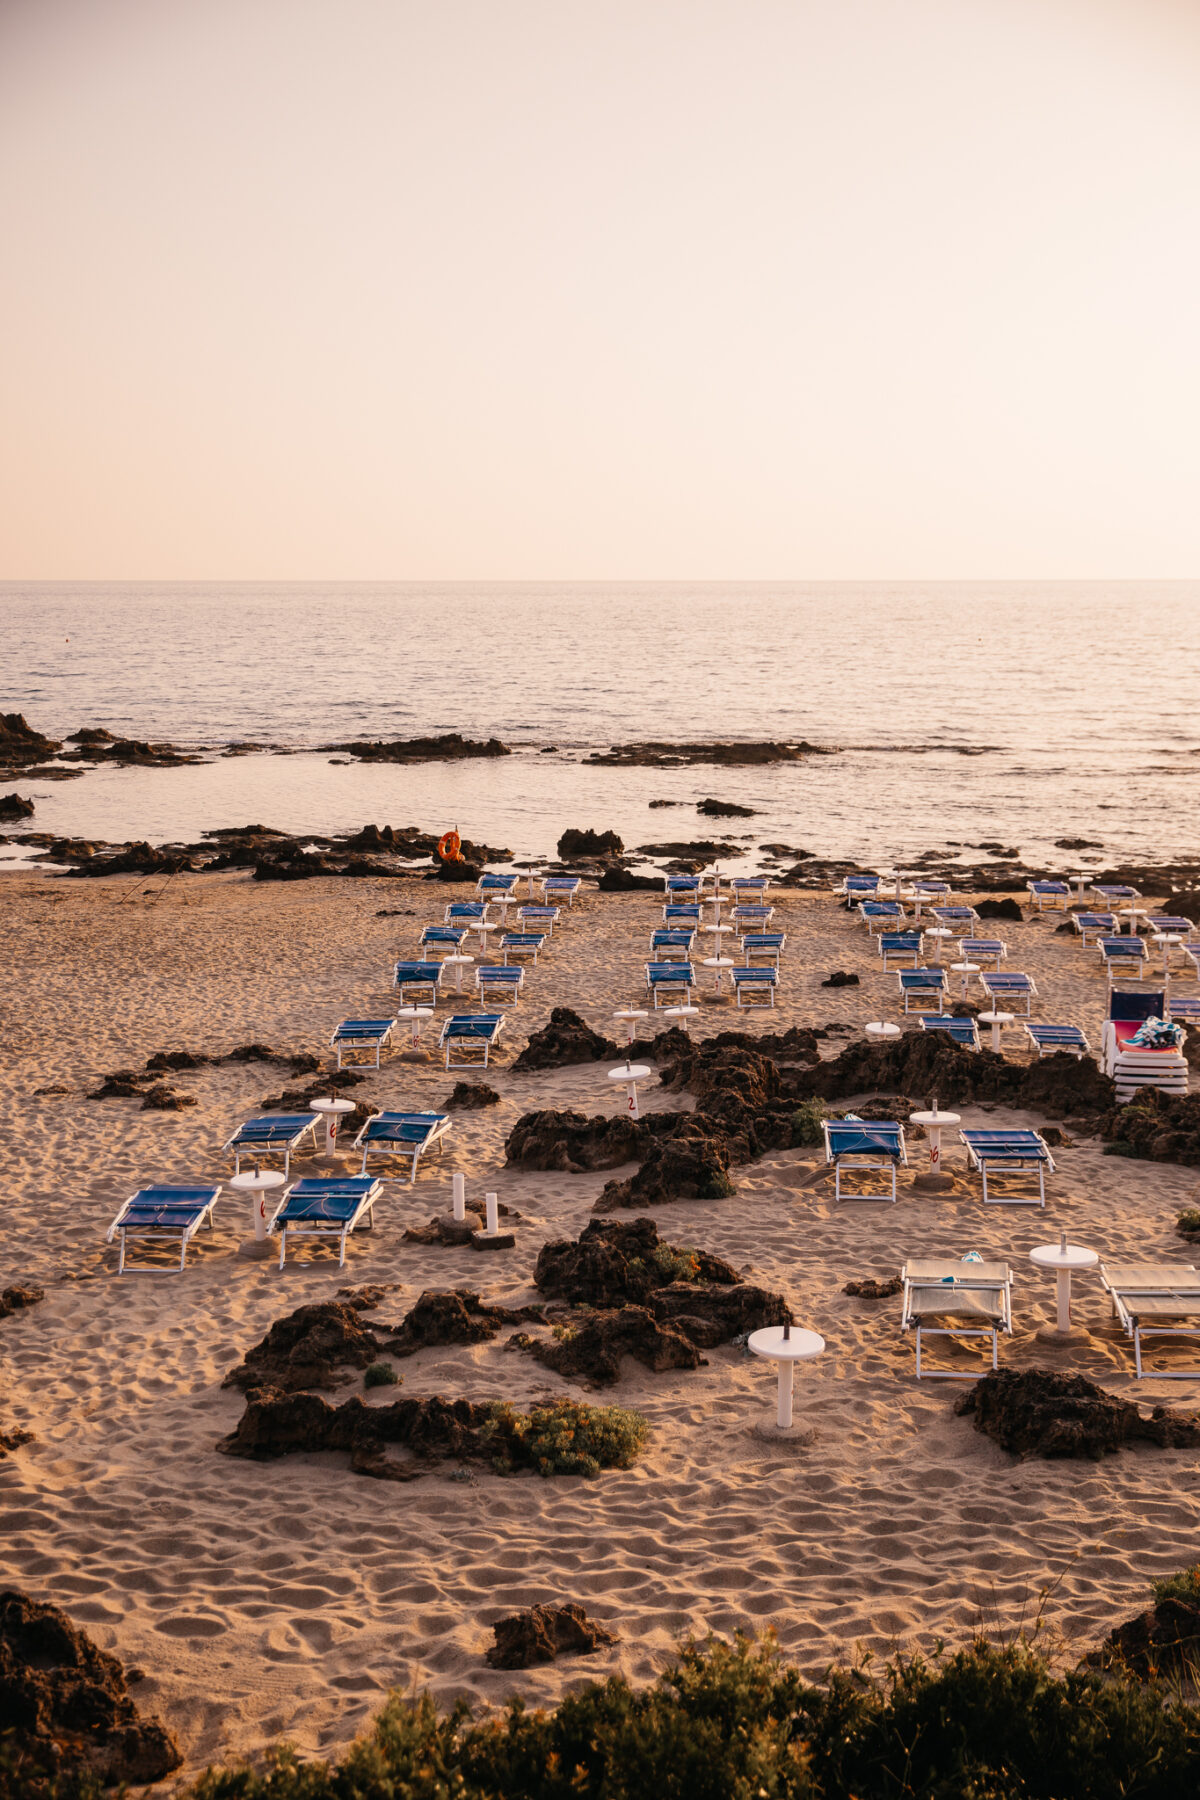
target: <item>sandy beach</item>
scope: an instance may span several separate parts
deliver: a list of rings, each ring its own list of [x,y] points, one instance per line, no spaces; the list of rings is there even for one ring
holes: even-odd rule
[[[604,1063],[517,1076],[509,1064],[555,1005],[570,1005],[608,1035],[614,1008],[638,1002],[655,895],[585,893],[526,982],[489,1076],[501,1104],[455,1115],[445,1154],[424,1166],[415,1188],[389,1187],[373,1231],[352,1238],[344,1272],[327,1248],[299,1248],[284,1269],[235,1255],[250,1229],[250,1203],[228,1191],[182,1272],[117,1275],[104,1234],[121,1201],[149,1181],[224,1180],[233,1164],[220,1145],[288,1079],[273,1065],[226,1065],[176,1077],[200,1102],[183,1112],[143,1112],[137,1099],[88,1100],[101,1075],[174,1048],[218,1054],[249,1041],[322,1054],[338,1019],[389,1009],[390,965],[440,913],[449,890],[413,880],[256,884],[237,873],[178,878],[155,904],[128,898],[128,881],[2,877],[7,958],[0,1092],[7,1157],[0,1281],[43,1284],[45,1301],[0,1322],[5,1389],[0,1424],[35,1436],[0,1462],[0,1566],[6,1581],[58,1606],[145,1676],[133,1692],[179,1736],[185,1776],[285,1735],[307,1752],[333,1753],[357,1734],[390,1686],[491,1706],[515,1690],[537,1704],[612,1669],[642,1680],[660,1668],[679,1632],[774,1628],[788,1657],[815,1676],[832,1660],[1044,1621],[1077,1654],[1144,1603],[1149,1580],[1192,1562],[1200,1514],[1193,1451],[1136,1447],[1100,1463],[1017,1462],[952,1414],[958,1383],[917,1383],[896,1300],[846,1298],[847,1279],[896,1274],[907,1255],[980,1253],[1012,1262],[1016,1334],[1000,1348],[1004,1366],[1077,1369],[1139,1404],[1190,1405],[1188,1383],[1141,1381],[1094,1275],[1077,1282],[1076,1320],[1088,1337],[1067,1355],[1034,1340],[1053,1317],[1053,1283],[1029,1264],[1028,1250],[1063,1231],[1111,1258],[1193,1259],[1172,1226],[1197,1187],[1194,1170],[1104,1157],[1098,1139],[1058,1149],[1047,1210],[981,1206],[977,1179],[935,1197],[911,1189],[925,1146],[914,1143],[897,1205],[835,1205],[814,1150],[788,1150],[734,1170],[735,1196],[655,1208],[664,1237],[717,1253],[787,1299],[828,1350],[797,1373],[797,1419],[815,1434],[807,1447],[775,1448],[753,1432],[774,1415],[774,1370],[731,1346],[710,1351],[706,1368],[655,1375],[626,1361],[619,1386],[597,1396],[495,1343],[422,1351],[401,1363],[404,1394],[514,1399],[564,1393],[637,1407],[652,1432],[634,1468],[594,1479],[431,1475],[404,1486],[358,1478],[339,1454],[254,1464],[217,1453],[245,1404],[221,1379],[278,1317],[351,1284],[392,1283],[380,1315],[397,1320],[424,1289],[463,1286],[510,1305],[536,1300],[531,1271],[541,1244],[582,1230],[607,1174],[534,1174],[504,1167],[504,1141],[517,1117],[537,1107],[616,1110]],[[898,1018],[898,997],[862,927],[829,896],[789,891],[775,899],[788,942],[776,1012],[748,1016],[706,1001],[696,1034]],[[1106,994],[1098,956],[1035,918],[1001,927],[1013,967],[1036,977],[1042,1019],[1082,1024],[1098,1047]],[[551,1598],[576,1600],[621,1638],[612,1650],[513,1675],[483,1662],[495,1618]],[[447,1209],[453,1172],[521,1213],[516,1249],[491,1256],[402,1242],[402,1230]],[[354,1095],[385,1106],[440,1107],[457,1077],[392,1057]],[[964,1124],[1044,1124],[1033,1116],[965,1108]],[[648,1082],[646,1108],[690,1105]],[[859,973],[859,988],[821,987],[835,969]]]

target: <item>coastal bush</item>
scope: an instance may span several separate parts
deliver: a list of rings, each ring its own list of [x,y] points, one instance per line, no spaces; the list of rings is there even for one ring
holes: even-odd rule
[[[644,1445],[648,1431],[647,1421],[638,1413],[616,1406],[596,1406],[564,1399],[533,1406],[528,1414],[519,1413],[511,1403],[495,1403],[484,1435],[495,1450],[494,1468],[505,1474],[529,1467],[545,1477],[561,1474],[595,1475],[603,1468],[629,1468]]]
[[[792,1122],[792,1141],[794,1146],[812,1146],[823,1142],[823,1125],[825,1110],[821,1101],[814,1097],[802,1101],[793,1113]]]
[[[1184,1601],[1193,1605],[1200,1605],[1200,1564],[1195,1564],[1170,1576],[1151,1582],[1155,1603],[1173,1599]]]
[[[1176,1230],[1179,1235],[1186,1236],[1193,1234],[1200,1234],[1200,1209],[1191,1208],[1180,1211],[1176,1223]]]
[[[654,1263],[667,1282],[694,1282],[700,1279],[700,1263],[696,1252],[691,1248],[660,1243],[652,1253]]]
[[[1057,1675],[1029,1640],[995,1646],[981,1641],[948,1656],[896,1658],[877,1677],[867,1669],[836,1669],[817,1687],[783,1665],[773,1640],[734,1640],[687,1641],[657,1680],[638,1689],[619,1676],[588,1683],[547,1712],[529,1711],[517,1697],[497,1716],[475,1723],[465,1702],[440,1715],[431,1699],[392,1693],[369,1733],[335,1766],[301,1761],[291,1749],[279,1749],[266,1770],[209,1771],[193,1791],[193,1800],[668,1800],[1065,1800],[1172,1800],[1195,1789],[1200,1767],[1200,1714],[1169,1688],[1088,1671]]]
[[[380,1360],[372,1363],[366,1368],[363,1378],[365,1387],[370,1388],[397,1384],[403,1380],[390,1363]]]

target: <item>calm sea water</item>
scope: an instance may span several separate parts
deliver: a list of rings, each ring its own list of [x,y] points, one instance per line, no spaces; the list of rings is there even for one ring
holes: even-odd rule
[[[57,737],[86,724],[179,744],[219,745],[249,739],[309,749],[304,755],[224,758],[181,770],[98,770],[77,781],[18,783],[38,804],[34,828],[105,839],[194,839],[202,829],[257,820],[290,831],[336,832],[371,821],[459,829],[523,856],[549,854],[565,825],[618,829],[628,847],[671,839],[738,836],[748,857],[765,841],[868,862],[994,838],[1049,867],[1072,860],[1052,844],[1065,835],[1098,839],[1109,858],[1195,855],[1200,772],[1200,584],[222,584],[40,584],[0,583],[0,704]],[[798,738],[838,747],[839,754],[770,769],[594,769],[579,760],[590,748],[645,737],[680,740]],[[338,767],[311,747],[348,738],[409,736],[450,730],[503,737],[518,753],[500,762]],[[693,810],[706,794],[760,809],[726,831]],[[652,811],[653,797],[681,803]]]

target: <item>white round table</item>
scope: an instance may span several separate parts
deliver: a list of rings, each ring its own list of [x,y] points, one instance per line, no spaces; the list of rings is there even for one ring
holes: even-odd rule
[[[1083,1246],[1059,1243],[1038,1246],[1029,1253],[1031,1262],[1037,1267],[1055,1271],[1057,1279],[1055,1335],[1070,1334],[1070,1305],[1072,1272],[1095,1266],[1099,1260],[1098,1253]]]
[[[1128,929],[1128,935],[1136,935],[1137,921],[1144,909],[1133,906],[1119,909],[1118,918],[1129,920]]]
[[[792,1326],[771,1326],[752,1332],[747,1341],[747,1347],[752,1354],[777,1362],[779,1366],[778,1381],[777,1425],[780,1430],[788,1430],[792,1425],[793,1380],[795,1363],[812,1359],[825,1351],[825,1340],[815,1332]]]
[[[991,1049],[997,1053],[1001,1053],[1001,1034],[1004,1027],[1014,1022],[1015,1015],[1002,1011],[990,1010],[977,1014],[978,1022],[991,1026]]]
[[[962,976],[961,995],[965,1000],[968,990],[970,977],[974,974],[980,972],[980,966],[969,962],[962,962],[951,965],[952,972],[958,973]]]
[[[231,1188],[254,1195],[254,1238],[244,1242],[237,1254],[252,1258],[261,1258],[274,1252],[267,1234],[266,1194],[284,1185],[285,1176],[277,1171],[247,1172],[234,1175],[227,1183]]]
[[[623,1083],[627,1090],[627,1108],[631,1117],[635,1119],[640,1117],[638,1102],[637,1087],[638,1082],[648,1079],[652,1073],[651,1066],[642,1064],[633,1064],[629,1061],[624,1065],[610,1070],[607,1077],[610,1081]]]
[[[419,1038],[422,1024],[434,1016],[434,1009],[425,1007],[406,1006],[399,1009],[396,1014],[397,1022],[403,1021],[411,1025],[411,1041],[409,1055],[419,1054]]]
[[[648,1018],[649,1014],[647,1009],[637,1008],[618,1009],[612,1016],[617,1021],[624,1025],[627,1032],[627,1043],[632,1044],[635,1037],[635,1022]]]
[[[459,954],[445,957],[442,963],[442,967],[453,967],[455,979],[455,994],[462,994],[462,975],[465,967],[474,963],[476,957],[466,954]]]
[[[897,1038],[901,1035],[901,1027],[891,1022],[874,1021],[866,1024],[864,1028],[868,1036],[882,1040]]]
[[[664,1017],[678,1021],[686,1034],[689,1029],[689,1021],[693,1018],[699,1017],[700,1008],[691,1004],[683,1004],[669,1007],[662,1009]]]
[[[334,1097],[315,1099],[309,1102],[309,1109],[325,1119],[325,1155],[332,1156],[335,1152],[337,1132],[341,1117],[355,1109],[355,1102]]]
[[[733,925],[719,924],[704,925],[702,929],[705,933],[713,936],[715,941],[715,950],[719,953],[721,949],[724,935],[732,934],[734,930]]]
[[[702,966],[716,970],[714,995],[717,999],[722,997],[722,987],[723,971],[736,966],[734,958],[719,956],[703,958]]]
[[[1100,866],[1095,866],[1089,869],[1081,870],[1066,878],[1076,884],[1076,898],[1078,903],[1083,903],[1085,889],[1089,888],[1097,876],[1102,872]]]
[[[910,1123],[924,1127],[926,1131],[929,1145],[929,1170],[923,1175],[916,1178],[927,1191],[951,1186],[951,1178],[944,1174],[941,1167],[941,1133],[943,1128],[952,1128],[962,1122],[959,1114],[937,1110],[936,1101],[933,1109],[909,1114]]]
[[[469,929],[471,933],[478,934],[480,954],[485,954],[488,948],[488,934],[505,928],[494,922],[486,921],[473,922]]]
[[[931,927],[924,932],[924,936],[933,940],[933,961],[936,966],[940,966],[944,940],[954,936],[952,929],[945,927]]]
[[[1162,946],[1163,955],[1163,978],[1168,980],[1170,972],[1170,955],[1173,947],[1186,941],[1183,934],[1154,932],[1152,941]]]

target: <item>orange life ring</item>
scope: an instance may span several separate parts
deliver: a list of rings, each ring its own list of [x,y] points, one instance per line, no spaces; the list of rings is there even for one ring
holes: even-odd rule
[[[442,835],[437,844],[437,857],[443,861],[460,861],[464,860],[461,854],[461,839],[456,830],[449,830]]]

